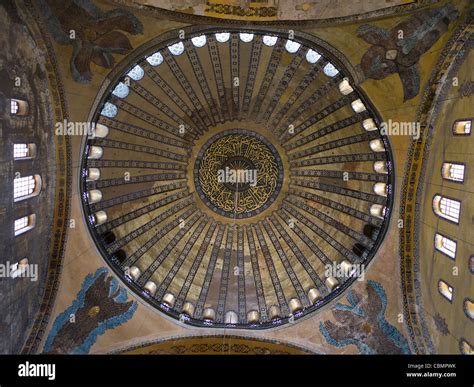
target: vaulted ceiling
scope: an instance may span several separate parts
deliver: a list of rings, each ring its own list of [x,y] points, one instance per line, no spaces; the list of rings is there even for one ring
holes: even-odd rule
[[[472,353],[473,252],[470,237],[472,210],[470,137],[453,134],[454,121],[472,121],[472,12],[468,1],[432,2],[356,2],[343,10],[334,2],[264,2],[249,6],[192,1],[95,1],[15,0],[0,6],[0,17],[12,38],[0,64],[3,149],[2,170],[6,181],[27,175],[41,176],[41,190],[33,197],[13,202],[13,185],[0,196],[5,225],[2,243],[9,255],[0,264],[25,260],[39,268],[39,282],[26,278],[2,278],[0,286],[4,295],[0,326],[14,333],[2,340],[0,352],[93,353],[191,352],[205,344],[205,352],[220,351],[346,353]],[[449,222],[432,211],[435,194],[461,202],[458,222]],[[443,175],[444,162],[464,165],[463,183],[451,181]],[[31,160],[13,158],[13,144],[35,144],[37,152]],[[437,233],[457,243],[454,260],[435,247]],[[16,236],[13,226],[16,219],[35,214],[35,226]],[[419,123],[419,134],[381,131],[382,126]],[[244,181],[218,180],[221,171],[257,171]],[[28,101],[29,114],[12,116],[9,103],[14,99]],[[443,294],[440,280],[452,288]],[[18,74],[25,87],[14,86]]]

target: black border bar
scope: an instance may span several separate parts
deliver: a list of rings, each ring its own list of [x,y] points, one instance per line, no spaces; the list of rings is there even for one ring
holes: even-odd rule
[[[0,357],[0,386],[19,385],[125,385],[214,384],[224,385],[235,384],[245,385],[252,384],[321,385],[425,385],[430,386],[443,385],[472,386],[474,382],[474,358],[469,356],[425,355],[398,356],[394,355],[288,355],[264,356],[200,355],[23,355],[5,355]],[[46,377],[18,377],[19,365],[27,362],[31,364],[55,364],[55,380],[50,380]],[[455,373],[455,376],[429,376],[429,373]],[[419,376],[408,376],[407,373],[419,373]]]

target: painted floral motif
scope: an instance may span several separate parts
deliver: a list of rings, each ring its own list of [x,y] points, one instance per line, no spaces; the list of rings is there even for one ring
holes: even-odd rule
[[[350,291],[346,298],[349,305],[338,303],[333,307],[332,312],[336,322],[326,321],[320,323],[320,330],[328,343],[337,347],[343,347],[349,345],[355,345],[362,354],[409,354],[410,350],[407,341],[399,331],[393,326],[389,324],[385,318],[385,313],[387,305],[387,299],[386,294],[381,284],[377,282],[369,280],[366,287],[367,293],[367,297],[363,298],[361,295],[354,291]]]
[[[427,9],[407,18],[389,31],[383,28],[367,24],[360,26],[357,32],[359,37],[372,45],[362,57],[360,66],[366,78],[381,80],[392,74],[397,73],[402,81],[405,101],[413,98],[419,93],[420,83],[420,78],[417,66],[421,55],[428,51],[447,30],[450,23],[460,15],[451,3],[436,9]]]
[[[66,353],[81,354],[87,354],[99,335],[104,334],[106,330],[113,329],[131,319],[137,307],[137,301],[127,301],[127,291],[119,285],[117,280],[111,276],[107,268],[100,268],[93,274],[89,274],[84,280],[80,291],[70,307],[57,316],[50,331],[43,352],[62,354]]]
[[[115,62],[112,54],[125,54],[132,50],[132,46],[127,36],[122,31],[133,35],[143,33],[143,27],[140,21],[132,14],[126,10],[116,9],[104,12],[97,7],[89,0],[39,0],[38,3],[45,17],[48,28],[58,43],[72,45],[73,50],[70,62],[70,69],[73,79],[78,82],[87,83],[92,80],[91,62],[101,67],[112,68]]]

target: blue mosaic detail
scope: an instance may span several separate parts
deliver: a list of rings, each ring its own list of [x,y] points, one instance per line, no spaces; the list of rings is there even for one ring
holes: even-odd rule
[[[44,353],[60,353],[87,354],[100,335],[104,334],[106,330],[113,329],[123,324],[131,319],[136,310],[138,305],[136,301],[127,301],[127,291],[121,287],[116,279],[110,276],[107,268],[100,268],[94,273],[86,276],[75,299],[69,307],[57,316],[50,331],[44,347]],[[91,331],[86,331],[84,319],[96,317],[87,313],[92,307],[97,307],[97,320]],[[109,286],[103,294],[97,294],[97,290],[102,287]],[[72,314],[77,318],[75,322],[70,321]],[[80,334],[68,334],[73,329]],[[75,324],[72,329],[70,324]]]
[[[98,336],[104,334],[106,330],[113,329],[123,324],[131,319],[137,308],[137,304],[135,301],[130,308],[126,313],[119,316],[113,317],[104,321],[96,328],[89,334],[82,344],[73,349],[72,354],[88,354],[90,349],[96,341]]]
[[[368,298],[363,299],[354,291],[350,291],[346,298],[349,305],[338,303],[332,309],[336,322],[327,321],[320,323],[320,331],[329,344],[339,348],[349,345],[355,345],[362,354],[398,353],[403,354],[411,354],[407,341],[400,331],[386,321],[385,314],[387,306],[387,296],[381,284],[375,281],[368,280],[367,285]]]
[[[119,284],[117,279],[115,278],[113,278],[110,285],[109,297],[113,297],[111,296],[117,291]]]

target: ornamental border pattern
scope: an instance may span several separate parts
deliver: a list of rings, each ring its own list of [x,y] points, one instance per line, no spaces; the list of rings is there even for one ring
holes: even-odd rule
[[[230,335],[209,334],[209,335],[204,334],[202,335],[193,334],[191,335],[175,335],[150,341],[140,342],[142,343],[127,346],[108,352],[108,354],[121,354],[154,345],[168,342],[173,340],[190,339],[198,338],[196,339],[209,338],[217,338],[222,337],[223,340],[230,339],[243,340],[256,341],[261,343],[265,343],[278,345],[282,345],[310,354],[318,354],[316,352],[300,345],[299,345],[282,340],[265,338],[247,335],[238,335],[234,334]]]
[[[429,153],[433,132],[433,124],[437,119],[442,102],[448,90],[446,79],[459,68],[466,55],[465,45],[469,45],[469,40],[474,27],[468,25],[472,20],[472,14],[468,13],[465,18],[456,28],[441,52],[436,65],[432,72],[417,112],[416,119],[421,125],[421,132],[420,139],[410,145],[401,194],[400,217],[404,222],[404,228],[400,235],[400,262],[402,298],[405,320],[413,352],[418,354],[431,353],[435,351],[426,323],[423,310],[419,266],[419,227],[421,211],[418,204],[422,198],[424,188],[423,184],[426,170],[426,159]]]
[[[128,0],[110,0],[114,3],[125,8],[134,8],[158,18],[163,19],[192,24],[227,25],[233,25],[243,27],[252,27],[267,26],[274,27],[297,26],[301,28],[331,26],[356,22],[368,21],[385,17],[396,16],[404,16],[423,8],[426,8],[439,2],[439,0],[414,0],[413,2],[380,9],[360,14],[323,19],[289,20],[276,20],[262,21],[243,19],[225,19],[211,16],[188,14],[183,12],[166,9],[148,5],[133,3],[128,5],[124,2]]]
[[[43,297],[40,308],[23,347],[21,353],[26,354],[36,353],[46,330],[59,287],[59,282],[67,237],[68,222],[70,211],[70,199],[72,190],[71,147],[69,139],[65,136],[55,136],[56,165],[55,210],[53,222],[52,244],[49,259],[48,270]],[[51,94],[55,104],[54,113],[56,122],[61,122],[69,117],[64,89],[60,70],[57,62],[54,48],[42,25],[33,0],[18,0],[17,6],[29,10],[24,13],[28,27],[32,32],[36,43],[41,47],[45,54],[48,79]]]

